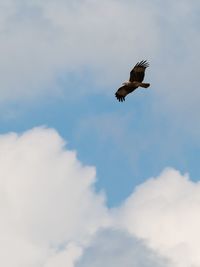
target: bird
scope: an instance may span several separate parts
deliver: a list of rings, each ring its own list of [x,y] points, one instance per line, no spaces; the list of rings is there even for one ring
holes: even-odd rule
[[[143,83],[143,80],[145,75],[145,71],[148,66],[149,68],[149,63],[145,60],[141,60],[143,61],[138,62],[133,68],[130,73],[130,76],[129,81],[122,83],[122,85],[117,91],[115,94],[115,95],[119,102],[121,102],[125,101],[125,97],[130,93],[131,93],[139,87],[148,88],[150,85],[150,83]]]

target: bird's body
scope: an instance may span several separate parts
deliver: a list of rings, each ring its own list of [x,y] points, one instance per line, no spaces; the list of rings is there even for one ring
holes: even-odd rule
[[[147,61],[140,61],[142,62],[138,62],[132,70],[131,69],[129,81],[123,83],[121,87],[119,88],[115,94],[116,98],[120,101],[122,102],[125,101],[125,97],[130,93],[131,93],[139,87],[147,88],[151,85],[148,83],[144,83],[142,82],[144,78],[145,72],[145,70],[149,65]]]

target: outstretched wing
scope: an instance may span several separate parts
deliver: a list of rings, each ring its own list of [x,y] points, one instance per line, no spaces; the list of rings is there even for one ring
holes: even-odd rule
[[[116,98],[121,102],[125,101],[125,97],[128,93],[129,95],[129,91],[127,86],[125,85],[121,87],[120,87],[115,94]]]
[[[142,61],[137,63],[132,70],[131,69],[129,81],[132,82],[136,81],[138,82],[142,82],[144,78],[145,73],[145,69],[149,66],[149,63],[145,60]]]

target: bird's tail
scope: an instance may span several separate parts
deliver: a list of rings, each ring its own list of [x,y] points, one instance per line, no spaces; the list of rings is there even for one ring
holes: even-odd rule
[[[147,88],[151,85],[148,83],[140,83],[139,86],[145,88]]]

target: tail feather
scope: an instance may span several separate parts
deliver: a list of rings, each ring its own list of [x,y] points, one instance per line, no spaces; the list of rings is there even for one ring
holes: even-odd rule
[[[147,88],[151,85],[148,83],[140,83],[139,86],[145,88]]]

